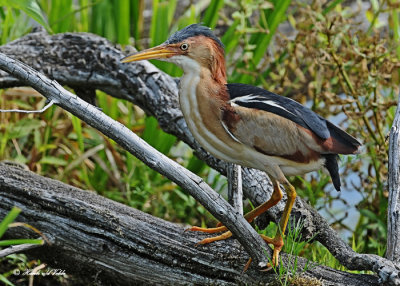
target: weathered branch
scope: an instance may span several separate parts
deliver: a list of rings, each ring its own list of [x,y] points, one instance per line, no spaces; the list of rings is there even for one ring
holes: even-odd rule
[[[258,263],[259,267],[265,267],[269,261],[264,254],[267,248],[264,242],[253,228],[252,228],[243,217],[239,214],[217,193],[200,178],[164,155],[152,147],[125,126],[109,117],[93,106],[66,90],[56,82],[50,80],[30,67],[18,61],[12,59],[1,53],[0,54],[0,68],[8,72],[14,76],[29,83],[34,88],[56,104],[73,114],[91,126],[95,128],[116,142],[151,168],[164,175],[173,181],[184,189],[225,225],[236,236],[239,241],[248,252]]]
[[[241,246],[233,239],[204,246],[195,246],[202,234],[189,232],[184,232],[184,227],[160,219],[87,191],[80,190],[54,180],[42,177],[11,164],[0,163],[0,218],[15,205],[23,210],[17,219],[35,226],[51,240],[51,244],[28,252],[55,267],[65,270],[67,274],[75,274],[93,285],[97,280],[102,285],[157,285],[254,285],[267,284],[277,279],[273,272],[260,272],[253,266],[245,273],[241,273],[248,256]],[[325,285],[345,286],[356,285],[371,286],[378,284],[378,277],[370,275],[360,275],[343,272],[320,266],[310,267],[304,276],[320,278]],[[6,234],[12,237],[26,237],[31,234],[26,228],[12,228]],[[297,273],[301,273],[305,260],[300,258]],[[283,253],[285,261],[289,258]]]
[[[241,166],[239,165],[232,164],[228,164],[227,172],[228,188],[228,201],[239,214],[243,215],[243,196],[242,181]]]
[[[386,258],[387,258],[393,261],[400,262],[400,129],[400,109],[398,105],[392,127],[390,131],[389,142],[389,151],[388,170],[389,176],[388,181],[389,193],[388,216],[388,223],[387,246]],[[400,95],[399,97],[399,103],[400,101]]]
[[[43,245],[39,244],[21,244],[19,245],[13,245],[7,248],[0,250],[0,258],[3,257],[13,254],[21,252],[26,252],[34,248],[40,247]]]
[[[1,51],[20,59],[63,84],[73,87],[80,87],[90,89],[96,88],[104,91],[113,96],[128,100],[138,105],[148,113],[155,116],[158,120],[163,130],[176,136],[191,146],[198,157],[223,174],[226,174],[226,164],[214,158],[204,151],[194,140],[187,128],[178,106],[177,86],[176,81],[158,70],[148,62],[141,62],[130,65],[119,64],[119,59],[125,55],[104,39],[94,35],[86,34],[62,34],[51,36],[41,33],[34,33],[1,47]],[[302,235],[305,240],[313,235],[335,255],[343,265],[350,269],[366,269],[378,271],[383,280],[387,279],[392,274],[397,278],[398,272],[395,266],[383,259],[375,256],[357,254],[347,245],[318,213],[298,197],[291,216],[305,220],[305,225]],[[243,180],[244,194],[256,205],[260,204],[268,199],[271,193],[271,184],[262,172],[243,168]],[[23,82],[11,77],[7,74],[0,73],[0,87],[8,87],[23,84]],[[268,211],[267,216],[268,220],[278,221],[282,213],[286,197],[277,206]]]

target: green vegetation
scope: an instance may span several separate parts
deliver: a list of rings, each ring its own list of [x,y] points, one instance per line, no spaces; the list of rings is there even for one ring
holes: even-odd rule
[[[9,213],[4,217],[0,223],[0,243],[0,247],[5,247],[14,245],[25,244],[43,244],[45,240],[41,239],[19,239],[1,240],[2,237],[8,228],[12,227],[23,226],[30,228],[40,234],[36,229],[29,225],[25,224],[17,223],[13,223],[13,222],[21,212],[21,209],[17,208],[18,207],[13,207]],[[12,273],[0,273],[0,281],[7,285],[15,285],[6,278]],[[11,259],[9,255],[7,259]]]
[[[141,49],[161,43],[173,32],[189,24],[201,22],[210,27],[215,27],[225,46],[229,81],[258,85],[276,93],[310,104],[311,108],[323,116],[332,118],[366,145],[361,155],[343,157],[340,163],[344,190],[355,190],[360,198],[357,208],[360,216],[356,228],[348,227],[341,218],[331,221],[334,228],[350,230],[353,248],[359,252],[383,255],[386,242],[387,200],[387,136],[393,120],[398,93],[400,48],[398,44],[400,31],[399,17],[400,7],[395,0],[371,0],[367,11],[345,6],[342,0],[301,2],[285,0],[261,1],[212,1],[209,6],[203,8],[202,1],[183,7],[180,1],[152,0],[152,16],[145,17],[143,12],[150,1],[137,0],[21,1],[0,0],[0,43],[4,44],[29,32],[32,27],[31,17],[45,27],[50,33],[71,32],[90,32],[95,33],[123,46],[129,44]],[[75,117],[54,106],[43,114],[0,113],[0,160],[7,159],[25,164],[34,172],[58,179],[81,188],[94,190],[107,197],[171,221],[194,225],[214,225],[211,216],[192,198],[164,177],[148,168],[137,159]],[[222,192],[226,186],[226,180],[195,157],[187,146],[161,130],[154,118],[146,117],[140,109],[128,103],[97,92],[98,103],[105,113],[124,124],[160,151],[201,176],[217,191]],[[330,192],[331,184],[327,174],[321,172],[302,178],[292,178],[292,182],[302,197],[318,210],[327,211],[337,202],[343,200]],[[0,109],[40,109],[46,100],[29,88],[0,90]],[[314,261],[339,269],[343,269],[324,247],[316,243],[309,245],[300,242],[300,248],[293,252]],[[172,64],[154,61],[155,65],[173,76],[179,76],[182,72]],[[292,32],[292,37],[277,30],[284,21]],[[351,174],[357,179],[355,183],[343,179]],[[360,17],[368,26],[360,28]],[[288,247],[297,247],[291,242],[287,242]]]

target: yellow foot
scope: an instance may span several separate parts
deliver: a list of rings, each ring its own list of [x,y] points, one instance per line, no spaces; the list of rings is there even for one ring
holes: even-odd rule
[[[266,271],[270,270],[271,267],[277,267],[279,262],[279,255],[281,251],[284,244],[282,236],[281,237],[280,233],[273,238],[260,234],[260,235],[266,243],[271,244],[274,246],[273,252],[272,263],[269,263],[264,271]]]
[[[283,240],[281,236],[279,234],[273,238],[268,237],[264,235],[260,234],[260,235],[263,239],[265,241],[269,244],[271,244],[274,246],[273,253],[272,262],[267,264],[266,268],[265,268],[260,271],[268,271],[278,266],[279,262],[279,255],[283,246]],[[243,270],[243,273],[247,271],[251,264],[252,260],[252,258],[250,258],[246,264]]]

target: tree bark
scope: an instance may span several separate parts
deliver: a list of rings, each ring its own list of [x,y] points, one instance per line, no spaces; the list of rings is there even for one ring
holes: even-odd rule
[[[4,217],[13,206],[23,209],[17,220],[33,225],[46,235],[52,244],[31,250],[29,254],[42,260],[56,268],[65,270],[67,274],[77,275],[89,283],[97,282],[101,285],[136,285],[140,284],[185,285],[191,284],[202,285],[235,285],[242,284],[255,285],[272,283],[278,277],[272,272],[259,272],[256,267],[252,267],[245,273],[241,273],[249,256],[243,248],[233,239],[202,246],[196,246],[196,242],[207,235],[185,231],[183,226],[165,221],[100,196],[92,192],[81,190],[54,180],[42,177],[15,165],[0,163],[0,217]],[[315,277],[322,280],[323,285],[377,285],[378,277],[371,275],[360,275],[343,272],[316,265],[302,275],[306,278]],[[38,236],[23,228],[11,228],[6,235],[14,238],[19,237]],[[304,259],[300,259],[298,273],[304,265]],[[290,258],[283,254],[285,261]]]
[[[178,106],[178,93],[177,81],[157,69],[148,62],[141,62],[129,65],[122,64],[118,61],[125,56],[120,50],[101,37],[84,33],[74,34],[70,33],[51,36],[37,31],[18,40],[1,47],[0,51],[21,60],[63,84],[76,88],[93,90],[96,88],[104,91],[110,95],[128,100],[138,105],[148,113],[155,116],[163,130],[176,136],[191,146],[198,157],[223,174],[226,174],[226,164],[214,158],[200,147],[188,130]],[[376,256],[355,253],[336,233],[319,214],[301,199],[297,198],[293,209],[292,216],[305,222],[302,237],[307,239],[314,235],[317,240],[327,247],[330,252],[345,266],[350,269],[369,270],[376,271],[382,280],[398,283],[398,267],[389,261]],[[271,184],[264,173],[243,167],[243,187],[245,196],[251,200],[255,205],[259,205],[268,199],[272,191]],[[19,80],[6,73],[0,72],[0,88],[23,85],[27,83],[23,80]],[[264,219],[277,222],[282,214],[286,197],[275,207],[268,211]]]
[[[400,234],[400,163],[400,129],[400,109],[398,106],[397,109],[389,137],[389,164],[388,168],[389,178],[388,182],[389,192],[388,217],[387,251],[386,258],[396,262],[400,262],[400,242],[399,238]]]

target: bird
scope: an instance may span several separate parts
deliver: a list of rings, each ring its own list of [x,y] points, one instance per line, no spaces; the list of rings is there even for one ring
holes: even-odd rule
[[[281,184],[287,193],[287,201],[278,225],[278,230],[273,238],[260,234],[266,243],[273,245],[273,254],[268,267],[278,266],[279,256],[284,243],[283,239],[291,211],[297,195],[296,191],[287,178],[288,176],[301,175],[324,168],[328,171],[335,189],[339,191],[341,186],[338,168],[338,154],[359,154],[361,144],[358,140],[336,125],[294,100],[271,92],[259,87],[241,83],[228,83],[224,51],[224,45],[211,29],[201,24],[192,24],[172,34],[163,44],[124,57],[120,62],[127,63],[143,60],[155,59],[172,63],[180,67],[183,71],[179,86],[179,103],[186,123],[193,136],[205,150],[223,161],[263,171],[267,174],[273,184],[273,192],[268,200],[245,215],[245,219],[250,222],[279,202],[283,196]],[[199,244],[205,244],[229,238],[232,234],[225,226],[221,225],[214,228],[204,228],[193,226],[189,230],[210,233],[224,232],[217,236],[203,239]]]

